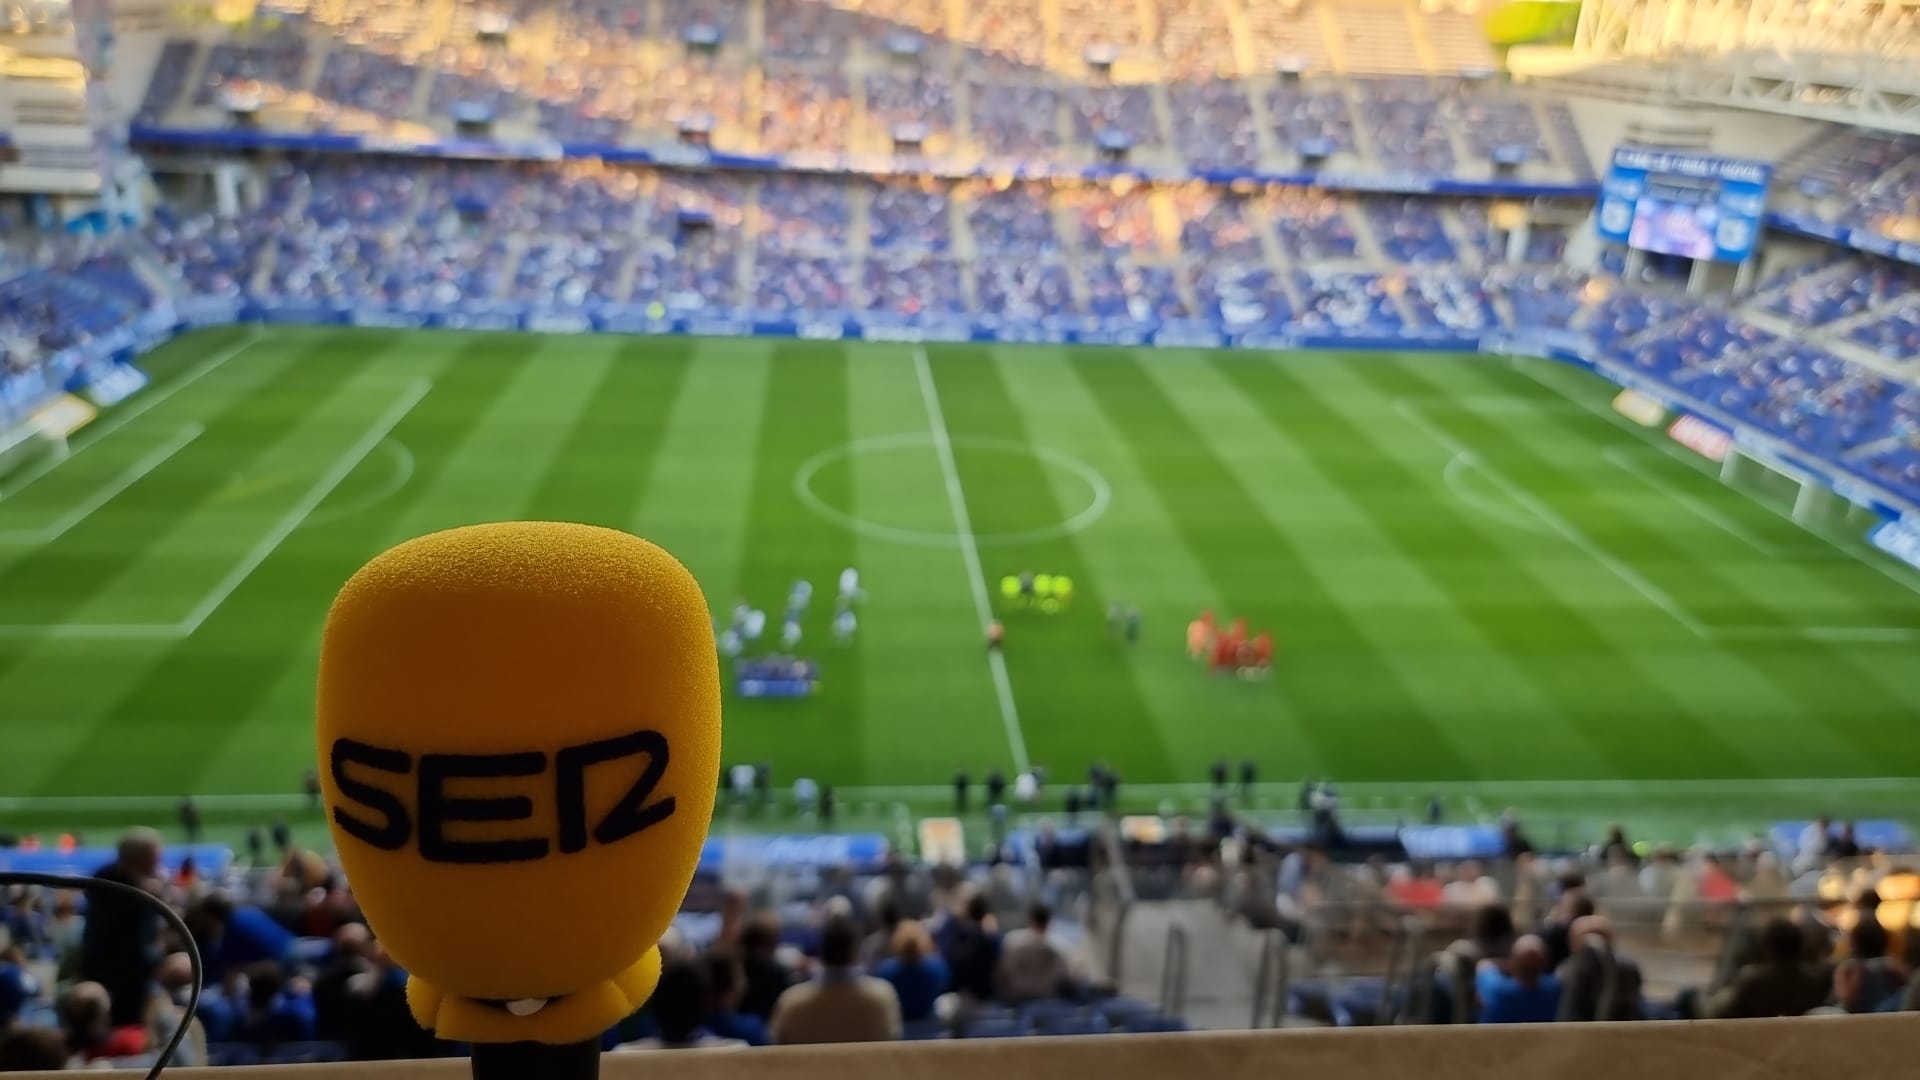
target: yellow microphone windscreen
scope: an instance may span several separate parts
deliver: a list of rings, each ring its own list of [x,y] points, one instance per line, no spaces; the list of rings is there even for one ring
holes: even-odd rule
[[[323,791],[339,856],[368,921],[388,951],[410,973],[409,998],[417,1019],[446,1038],[465,1041],[570,1043],[592,1038],[645,1002],[659,973],[658,946],[694,874],[711,817],[719,772],[721,695],[708,607],[692,575],[667,552],[631,534],[584,525],[525,521],[464,527],[412,539],[373,559],[346,583],[328,615],[319,664],[317,727]]]

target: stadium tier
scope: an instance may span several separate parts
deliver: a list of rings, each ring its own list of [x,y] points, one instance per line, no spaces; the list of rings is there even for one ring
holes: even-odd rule
[[[99,873],[146,889],[185,916],[209,989],[180,1063],[266,1065],[459,1054],[413,1020],[406,971],[371,934],[322,805],[356,752],[314,758],[313,703],[322,618],[341,581],[375,552],[446,527],[499,519],[597,522],[648,536],[678,554],[707,595],[727,721],[718,802],[650,1002],[596,1038],[605,1050],[1176,1032],[1192,1029],[1760,1017],[1920,1009],[1920,134],[1578,98],[1567,88],[1593,75],[1494,23],[1553,22],[1557,6],[1479,0],[267,0],[254,6],[15,4],[0,15],[0,872]],[[0,890],[0,1064],[147,1066],[185,1026],[184,943],[147,912],[60,890]],[[421,752],[419,853],[496,828],[525,800],[452,796]],[[537,896],[493,887],[503,932],[553,935]],[[1587,48],[1608,23],[1596,0],[1576,33]]]

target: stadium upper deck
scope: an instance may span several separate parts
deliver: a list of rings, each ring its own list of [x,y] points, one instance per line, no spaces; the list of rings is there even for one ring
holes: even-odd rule
[[[1494,58],[1470,17],[1392,0],[1327,5],[1247,4],[1240,0],[1131,0],[1125,4],[1020,0],[874,0],[860,5],[786,1],[519,4],[502,34],[475,3],[381,6],[282,0],[278,15],[241,32],[212,31],[168,42],[139,112],[146,125],[194,129],[226,126],[228,104],[257,102],[259,122],[271,129],[429,136],[482,117],[501,138],[604,144],[671,142],[685,125],[700,128],[723,151],[888,153],[907,134],[929,155],[1094,161],[1103,149],[1123,144],[1140,164],[1273,169],[1298,165],[1305,150],[1345,169],[1485,177],[1497,153],[1517,155],[1527,176],[1540,180],[1591,180],[1593,167],[1563,106],[1474,76],[1490,72]]]

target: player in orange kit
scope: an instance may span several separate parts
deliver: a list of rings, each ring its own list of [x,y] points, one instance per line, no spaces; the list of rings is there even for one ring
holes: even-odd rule
[[[1262,631],[1251,640],[1246,649],[1246,657],[1248,662],[1243,668],[1242,675],[1249,677],[1263,677],[1270,671],[1274,648],[1272,631]]]
[[[1209,613],[1203,613],[1201,617],[1197,618],[1189,623],[1187,629],[1187,648],[1190,655],[1196,662],[1203,662],[1207,659],[1214,636],[1214,629]]]

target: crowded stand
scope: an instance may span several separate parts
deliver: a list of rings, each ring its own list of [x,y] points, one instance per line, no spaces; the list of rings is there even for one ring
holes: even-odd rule
[[[357,18],[163,43],[137,115],[156,126],[246,99],[273,105],[311,91],[321,127],[429,118],[478,126],[518,124],[566,143],[634,148],[666,131],[793,159],[695,168],[572,157],[543,161],[288,153],[217,159],[241,179],[232,214],[168,196],[119,233],[0,248],[0,421],[8,428],[73,374],[61,361],[104,341],[121,357],[166,338],[195,306],[217,321],[346,321],[506,312],[585,327],[697,333],[894,331],[1143,342],[1462,350],[1589,357],[1673,398],[1920,501],[1920,391],[1905,383],[1920,352],[1920,270],[1890,258],[1806,244],[1763,281],[1689,295],[1615,251],[1594,260],[1567,214],[1471,188],[1203,181],[1187,170],[1251,171],[1275,156],[1427,181],[1505,163],[1590,181],[1596,170],[1568,106],[1436,69],[1389,29],[1400,11],[1184,0],[1014,2],[750,0],[567,0],[552,12],[514,6],[575,56],[596,36],[639,56],[550,64],[502,44],[467,39],[390,53],[346,44]],[[605,1050],[1176,1031],[1199,1025],[1173,994],[1148,1002],[1116,972],[1121,949],[1174,949],[1125,937],[1134,907],[1177,900],[1218,915],[1240,951],[1271,947],[1294,959],[1275,996],[1291,1024],[1478,1023],[1920,1011],[1920,877],[1846,824],[1792,822],[1737,848],[1567,842],[1539,851],[1514,817],[1457,828],[1474,850],[1433,856],[1403,817],[1347,828],[1331,785],[1302,785],[1299,811],[1234,811],[1221,764],[1203,828],[1166,809],[1131,816],[1110,791],[1044,792],[955,820],[992,831],[983,855],[921,861],[904,835],[818,857],[706,862],[670,936],[654,999],[601,1038]],[[204,948],[208,983],[184,1066],[454,1055],[411,1022],[400,967],[368,929],[338,864],[277,836],[278,854],[169,846],[144,829],[67,867],[150,887],[184,916]],[[137,1067],[178,1027],[189,975],[181,944],[147,911],[55,890],[18,889],[0,904],[0,1047],[54,1061]],[[1920,140],[1836,127],[1793,149],[1779,167],[1787,197],[1830,220],[1862,221],[1920,210]],[[861,172],[803,157],[895,143],[1049,165],[1141,152],[1156,168],[1133,174],[921,169],[918,157]],[[723,808],[756,828],[828,828],[816,804],[783,819],[759,794]],[[851,987],[862,1008],[836,1007],[825,986]],[[1504,223],[1540,212],[1521,245]]]
[[[1012,157],[1039,156],[1053,153],[1061,146],[1058,113],[1061,96],[1057,89],[1049,85],[1013,83],[976,77],[970,84],[972,138],[986,155]]]
[[[1175,142],[1183,158],[1195,168],[1252,168],[1261,155],[1252,107],[1241,84],[1221,80],[1175,83],[1169,91]]]
[[[1633,842],[1618,825],[1593,842],[1542,850],[1509,814],[1480,858],[1416,858],[1396,843],[1368,853],[1376,829],[1348,822],[1333,783],[1306,784],[1300,813],[1236,813],[1222,782],[1203,822],[1135,816],[1117,830],[1117,790],[1072,791],[1069,824],[1029,817],[974,859],[924,862],[876,837],[788,838],[780,862],[705,861],[661,946],[663,973],[651,1000],[600,1036],[603,1051],[1188,1030],[1194,1022],[1175,1001],[1129,994],[1109,948],[1152,948],[1151,939],[1126,931],[1164,904],[1188,929],[1284,949],[1290,958],[1277,984],[1261,987],[1293,1026],[1615,1021],[1920,1011],[1920,942],[1910,928],[1919,875],[1875,843],[1900,838],[1881,822],[1787,822],[1739,847],[1687,849]],[[368,927],[337,863],[295,844],[285,825],[251,829],[245,856],[213,843],[176,848],[151,829],[129,831],[115,848],[73,847],[33,861],[147,887],[181,915],[202,949],[207,984],[178,1065],[429,1058],[457,1053],[410,1022],[402,971]],[[0,1040],[43,1042],[48,1061],[141,1067],[180,1024],[190,970],[180,942],[146,905],[38,887],[11,890],[0,914]],[[768,792],[739,792],[722,805],[726,814],[782,815]],[[860,991],[835,1007],[820,989],[837,981]],[[709,842],[772,852],[749,836]]]
[[[1452,263],[1457,256],[1442,222],[1438,206],[1426,200],[1410,199],[1401,200],[1371,199],[1364,203],[1365,213],[1381,250],[1394,262],[1413,264]]]

